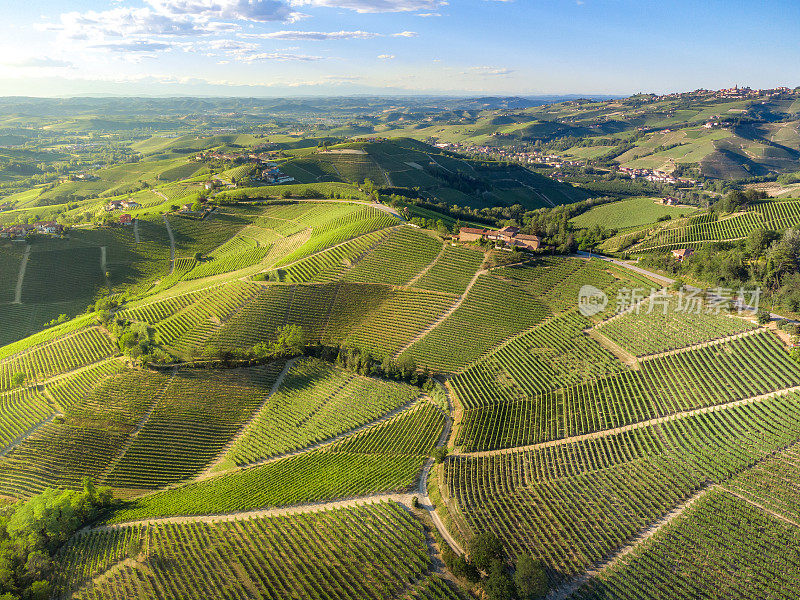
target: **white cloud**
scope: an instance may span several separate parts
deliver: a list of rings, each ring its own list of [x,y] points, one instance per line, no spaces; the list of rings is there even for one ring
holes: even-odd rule
[[[476,66],[471,68],[463,74],[476,74],[490,76],[498,76],[511,74],[513,70],[505,68],[486,66]]]
[[[65,68],[74,66],[72,63],[65,61],[48,57],[28,57],[19,60],[11,61],[3,61],[2,64],[8,66],[24,68]]]
[[[179,17],[183,16],[202,20],[221,19],[226,19],[262,22],[285,21],[291,20],[293,12],[287,3],[281,0],[145,0],[157,13]]]
[[[392,60],[396,58],[395,55],[389,54],[382,54],[377,56],[377,58],[381,60]]]
[[[244,53],[236,54],[237,59],[247,63],[267,61],[291,61],[312,62],[326,59],[321,56],[317,56],[291,53],[277,51],[279,52]]]
[[[307,6],[349,9],[361,13],[428,11],[434,10],[447,4],[447,0],[292,0],[292,6]]]
[[[431,12],[427,13],[418,13],[416,16],[424,18],[441,17],[442,15],[441,13],[435,12]]]
[[[279,31],[271,33],[258,35],[252,35],[252,37],[259,37],[267,39],[292,40],[307,40],[316,41],[331,40],[354,39],[368,39],[382,36],[381,34],[363,31],[347,31],[329,32],[307,31]]]
[[[392,34],[392,37],[402,37],[411,38],[418,37],[419,34],[417,32],[409,31],[404,31],[398,33]]]

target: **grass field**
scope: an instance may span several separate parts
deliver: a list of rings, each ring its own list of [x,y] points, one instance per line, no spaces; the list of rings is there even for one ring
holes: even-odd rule
[[[655,198],[631,198],[594,207],[582,214],[572,219],[573,225],[578,228],[587,228],[597,225],[607,228],[622,229],[644,225],[656,222],[660,218],[666,216],[673,218],[682,216],[692,213],[695,209],[689,207],[661,205]]]

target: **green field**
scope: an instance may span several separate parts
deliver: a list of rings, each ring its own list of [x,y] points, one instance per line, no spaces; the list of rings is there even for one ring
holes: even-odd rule
[[[660,205],[655,198],[632,198],[594,207],[571,220],[574,226],[580,228],[587,228],[599,225],[606,228],[623,229],[654,223],[660,218],[667,216],[675,218],[692,213],[694,209],[690,207]]]

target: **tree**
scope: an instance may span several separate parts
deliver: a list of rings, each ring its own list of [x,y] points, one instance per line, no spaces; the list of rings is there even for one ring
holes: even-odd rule
[[[760,309],[757,313],[757,320],[760,325],[765,325],[771,321],[771,316],[769,311],[765,309]]]
[[[746,242],[746,250],[748,255],[752,257],[759,257],[771,241],[769,234],[765,228],[758,227],[752,230],[748,236]]]
[[[432,455],[437,463],[442,463],[445,459],[448,453],[448,449],[444,446],[434,448]]]
[[[277,338],[273,346],[274,354],[280,356],[289,356],[301,354],[305,349],[307,342],[302,326],[293,324],[281,327],[277,331]]]
[[[541,562],[528,555],[523,555],[517,561],[514,579],[518,595],[521,600],[538,600],[544,598],[548,591],[548,582],[546,573],[544,567]]]
[[[476,567],[463,556],[458,555],[454,558],[451,570],[454,576],[458,578],[462,578],[472,583],[477,583],[480,579],[480,575]]]
[[[11,381],[12,387],[21,387],[24,383],[26,379],[26,374],[23,372],[17,372],[12,376]]]
[[[489,575],[485,581],[483,586],[487,596],[488,600],[514,600],[516,597],[516,590],[514,582],[507,570],[503,561],[499,559],[494,559],[489,568]]]
[[[497,536],[490,532],[484,532],[473,537],[469,544],[469,553],[471,561],[481,570],[488,571],[491,566],[493,560],[503,560],[504,556],[504,550],[501,542]]]

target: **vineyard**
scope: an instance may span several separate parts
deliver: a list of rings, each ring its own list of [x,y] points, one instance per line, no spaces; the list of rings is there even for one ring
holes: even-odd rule
[[[572,596],[576,600],[615,598],[622,600],[650,597],[651,590],[658,588],[660,597],[674,599],[717,598],[792,598],[797,596],[800,583],[796,575],[800,561],[797,554],[800,549],[796,526],[772,517],[756,507],[723,491],[709,492],[677,520],[658,533],[651,541]]]
[[[713,241],[732,241],[746,238],[751,231],[760,228],[776,231],[780,231],[800,225],[800,201],[767,201],[754,205],[751,209],[720,218],[713,213],[706,213],[682,219],[656,230],[641,241],[632,245],[629,251],[636,252],[646,252],[656,250],[666,250],[682,247],[693,247],[699,243]]]
[[[422,231],[411,227],[403,227],[398,229],[364,256],[344,277],[346,281],[398,285],[404,285],[418,273],[435,259],[442,247],[441,241]]]
[[[800,513],[800,367],[785,332],[750,322],[727,310],[694,310],[683,294],[655,293],[663,279],[601,260],[544,253],[524,256],[469,246],[404,222],[374,205],[335,200],[356,189],[333,187],[330,201],[276,199],[281,187],[265,186],[216,196],[265,200],[217,206],[202,218],[167,212],[150,189],[134,193],[153,208],[132,227],[74,227],[74,234],[31,244],[20,304],[11,304],[25,247],[0,249],[0,305],[11,336],[29,329],[50,310],[74,304],[84,315],[0,348],[0,496],[23,501],[50,488],[84,490],[84,477],[111,488],[117,500],[75,536],[65,537],[48,576],[54,598],[294,598],[398,600],[456,600],[454,580],[483,598],[494,566],[476,586],[455,572],[463,566],[445,548],[468,549],[475,534],[493,533],[505,549],[509,579],[525,554],[541,562],[555,597],[580,600],[701,597],[794,598],[800,588],[796,575]],[[776,230],[800,224],[800,200],[759,202],[743,212],[720,218],[702,212],[634,232],[641,250],[686,246],[707,239],[740,239],[757,226]],[[409,178],[419,169],[400,160],[429,160],[412,148],[404,155],[318,152],[293,140],[273,141],[290,169],[306,179],[343,169],[387,179],[378,164],[398,164],[388,177]],[[610,304],[597,315],[583,316],[578,297],[585,285],[605,292]],[[151,354],[122,355],[124,329],[152,333]],[[286,325],[300,325],[306,345],[285,353],[274,343]],[[176,199],[202,186],[199,180],[162,186]],[[440,166],[468,176],[470,166],[442,151]],[[613,300],[642,302],[619,314]],[[107,294],[110,302],[86,310],[86,303]],[[167,222],[175,237],[175,261],[171,261]],[[310,183],[288,189],[300,196]]]
[[[538,443],[615,428],[662,417],[684,411],[732,402],[800,385],[800,366],[789,358],[772,332],[764,331],[724,343],[706,346],[641,362],[639,370],[627,370],[585,383],[547,393],[525,400],[500,401],[466,410],[456,443],[469,451],[511,447]]]
[[[221,598],[249,599],[255,597],[279,600],[290,598],[318,599],[389,598],[402,593],[408,585],[424,578],[429,589],[448,589],[441,581],[426,577],[431,565],[422,528],[416,520],[396,504],[375,504],[346,509],[285,516],[207,523],[165,524],[152,527],[134,526],[88,533],[73,540],[62,550],[56,588],[59,594],[72,593],[72,598],[113,599],[122,597]]]
[[[632,354],[639,356],[673,350],[733,335],[751,330],[755,327],[752,323],[736,317],[736,313],[729,315],[722,310],[709,313],[705,305],[702,310],[691,308],[692,299],[669,296],[656,297],[639,305],[636,309],[612,318],[598,326],[596,330]],[[653,331],[659,331],[658,337],[653,335]]]
[[[276,393],[257,415],[243,437],[230,452],[228,456],[231,461],[240,465],[282,454],[324,441],[368,423],[411,402],[418,393],[416,389],[399,384],[378,381],[352,374],[316,359],[305,359],[294,364]]]
[[[23,373],[27,381],[39,381],[60,373],[76,369],[89,363],[96,362],[118,353],[110,339],[96,328],[82,329],[65,337],[39,345],[0,361],[0,390],[12,388],[12,377],[18,373]]]
[[[500,401],[510,401],[526,399],[548,391],[603,377],[622,369],[622,365],[616,358],[583,332],[590,323],[577,313],[571,312],[550,319],[505,343],[482,359],[456,375],[449,381],[465,408],[474,408]]]
[[[711,482],[723,482],[795,440],[800,433],[800,417],[796,412],[797,395],[784,395],[761,401],[681,418],[630,431],[535,449],[481,457],[455,457],[446,466],[448,493],[474,531],[494,531],[513,553],[532,551],[556,573],[569,576],[610,555],[636,533]]]

